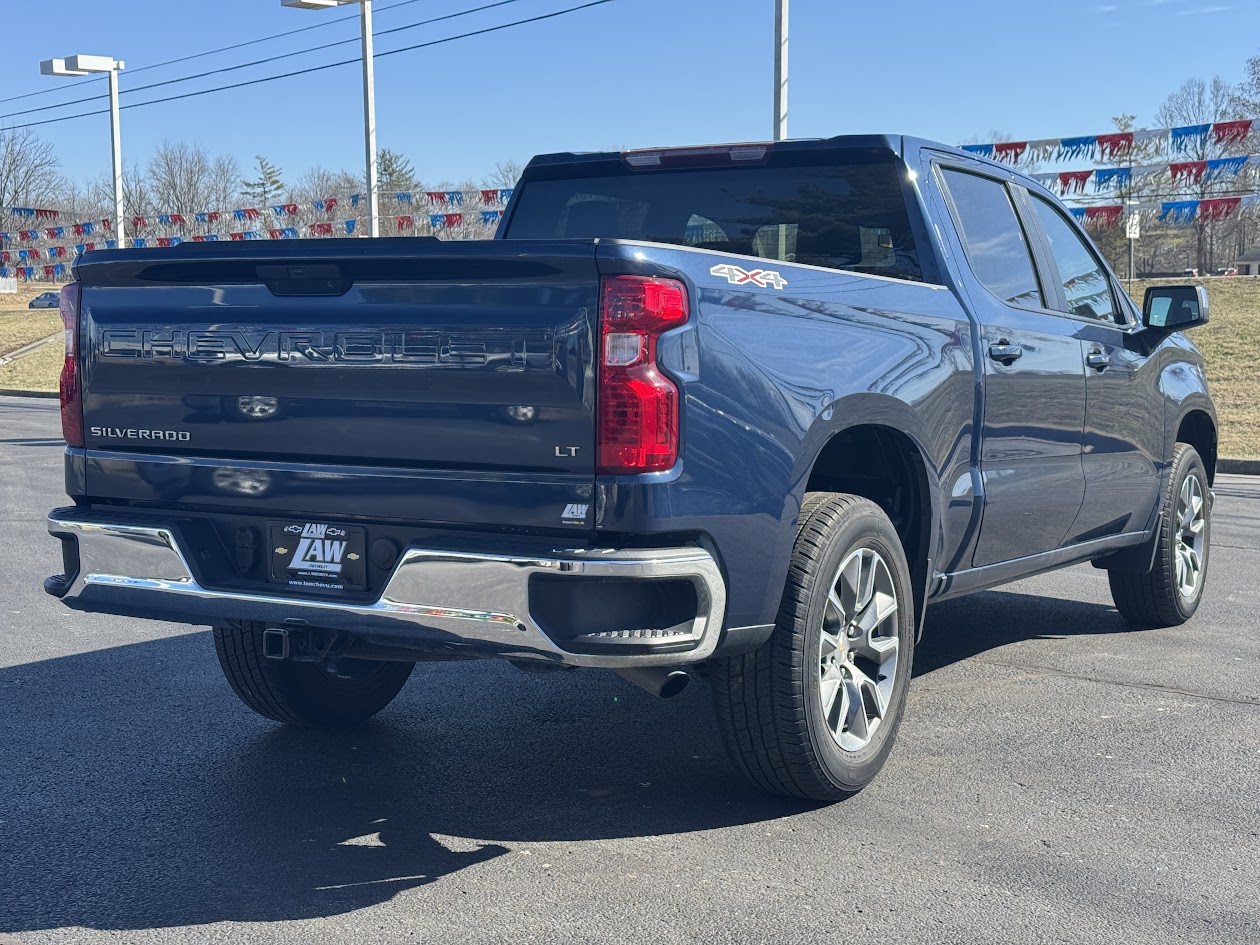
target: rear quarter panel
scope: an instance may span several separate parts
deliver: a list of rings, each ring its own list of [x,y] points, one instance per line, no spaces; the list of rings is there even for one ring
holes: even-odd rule
[[[596,478],[597,528],[607,533],[700,532],[710,537],[726,569],[730,586],[728,626],[773,623],[785,579],[801,500],[814,460],[831,437],[854,424],[877,423],[908,433],[925,458],[934,505],[942,492],[952,498],[935,512],[934,559],[965,542],[972,511],[971,458],[975,400],[972,325],[954,294],[945,288],[700,250],[608,241],[597,252],[602,274],[637,273],[682,279],[689,288],[692,312],[689,324],[661,340],[660,363],[683,389],[681,462],[669,474]],[[778,271],[787,282],[783,290],[732,284],[709,269],[724,264]]]

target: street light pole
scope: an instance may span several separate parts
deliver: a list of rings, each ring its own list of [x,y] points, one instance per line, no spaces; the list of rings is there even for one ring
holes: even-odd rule
[[[111,122],[113,184],[115,209],[114,218],[114,227],[116,244],[119,249],[126,248],[126,226],[124,220],[124,202],[119,100],[118,73],[123,64],[119,62],[117,68],[111,69],[108,74]]]
[[[366,178],[368,193],[368,230],[371,237],[379,237],[378,172],[378,155],[376,141],[372,0],[361,0],[361,18],[366,165]]]
[[[376,142],[372,0],[281,0],[282,6],[302,9],[321,10],[357,3],[360,7],[363,72],[364,128],[366,158],[365,162],[368,208],[368,232],[371,237],[379,236],[378,171],[378,160]]]
[[[114,235],[118,248],[126,248],[126,227],[124,215],[118,73],[125,68],[125,62],[104,56],[78,55],[59,59],[44,60],[40,64],[41,74],[56,76],[81,76],[98,73],[107,73],[110,103],[112,168],[114,199]]]
[[[774,102],[774,113],[773,140],[777,141],[787,139],[788,44],[788,0],[775,0]]]

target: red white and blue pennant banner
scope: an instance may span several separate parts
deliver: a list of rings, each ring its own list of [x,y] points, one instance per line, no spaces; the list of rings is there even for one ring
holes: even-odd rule
[[[1165,148],[1171,155],[1191,153],[1195,148],[1212,143],[1222,146],[1238,145],[1248,138],[1257,119],[1236,120],[1179,127],[1061,138],[1056,138],[963,145],[963,150],[1004,163],[1015,164],[1021,161],[1091,159],[1105,161],[1122,159],[1134,153],[1146,153],[1151,148]]]
[[[1146,201],[1127,205],[1113,205],[1070,208],[1072,215],[1083,224],[1099,226],[1103,228],[1113,228],[1128,215],[1157,219],[1164,223],[1187,225],[1202,221],[1209,222],[1222,221],[1242,212],[1253,212],[1260,207],[1260,194],[1173,201]]]
[[[197,241],[215,241],[221,237],[213,233],[193,233],[189,230],[208,229],[224,220],[252,222],[268,219],[320,216],[329,217],[346,202],[337,197],[329,197],[302,204],[289,203],[260,208],[240,208],[229,211],[203,211],[194,213],[191,220],[184,214],[173,212],[132,216],[131,234],[146,234],[130,241],[134,245],[176,245],[186,239]],[[510,188],[495,188],[476,191],[420,192],[399,191],[383,196],[382,204],[389,199],[400,205],[419,205],[435,208],[468,207],[470,212],[424,214],[421,218],[434,230],[452,230],[466,224],[486,227],[496,225],[512,192]],[[0,230],[0,244],[29,244],[112,231],[111,219],[46,227]],[[294,226],[268,227],[265,231],[244,229],[227,234],[232,240],[261,238],[264,231],[271,238],[296,238],[299,229],[307,236],[353,235],[358,229],[357,218],[341,221],[322,219]],[[0,208],[0,217],[7,213],[12,220],[58,220],[63,214],[56,210],[16,207]],[[351,208],[358,208],[363,200],[362,195],[354,194],[348,198]],[[153,236],[151,231],[175,230],[180,232]],[[399,226],[398,230],[417,228]]]
[[[1109,167],[1058,172],[1035,173],[1030,176],[1049,189],[1057,189],[1060,194],[1084,193],[1087,184],[1092,180],[1094,192],[1123,189],[1128,186],[1151,181],[1167,179],[1174,185],[1186,185],[1206,183],[1221,179],[1234,179],[1248,167],[1260,167],[1260,155],[1242,155],[1233,157],[1208,160],[1164,163],[1129,167]]]

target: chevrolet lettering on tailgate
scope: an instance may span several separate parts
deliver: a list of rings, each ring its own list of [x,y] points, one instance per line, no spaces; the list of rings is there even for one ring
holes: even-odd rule
[[[515,368],[550,366],[552,333],[546,330],[515,334],[499,332],[429,332],[357,330],[195,330],[151,328],[147,329],[109,329],[102,332],[100,357],[115,359],[156,358],[208,362],[231,360],[287,362],[301,360],[316,362],[446,364],[476,366],[500,360]]]

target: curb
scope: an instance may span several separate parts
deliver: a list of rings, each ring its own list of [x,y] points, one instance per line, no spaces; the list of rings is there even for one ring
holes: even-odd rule
[[[52,343],[58,339],[58,334],[53,334],[41,339],[38,339],[10,352],[0,357],[0,363],[8,363],[17,360],[42,348]]]
[[[1222,458],[1217,461],[1217,472],[1227,474],[1260,475],[1260,460]]]
[[[59,392],[32,391],[12,389],[0,389],[0,396],[7,396],[46,399],[55,399],[59,400],[60,396]]]

